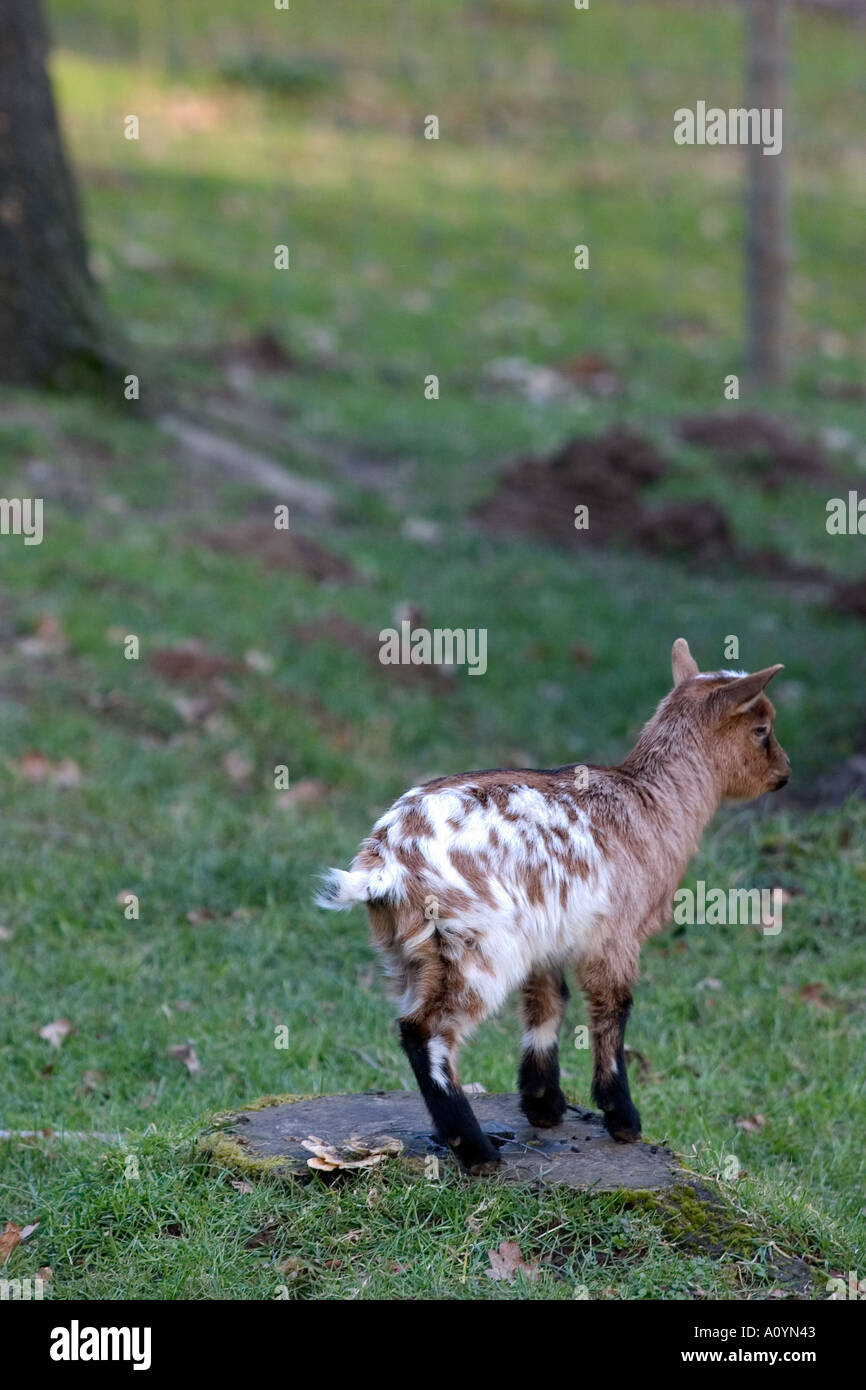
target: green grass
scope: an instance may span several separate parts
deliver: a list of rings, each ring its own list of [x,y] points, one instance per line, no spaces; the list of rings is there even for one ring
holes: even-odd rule
[[[354,562],[359,582],[329,587],[206,547],[202,534],[265,505],[251,490],[185,467],[162,432],[89,399],[18,393],[0,404],[4,495],[31,495],[33,460],[42,460],[47,532],[41,548],[4,539],[0,727],[6,852],[0,866],[0,1037],[4,1128],[119,1132],[122,1146],[47,1138],[1,1146],[0,1217],[40,1227],[5,1267],[12,1278],[53,1267],[52,1296],[202,1298],[425,1298],[721,1298],[791,1294],[778,1251],[808,1260],[821,1297],[825,1270],[862,1268],[864,810],[726,812],[710,831],[686,882],[786,887],[793,895],[777,938],[748,927],[673,927],[646,948],[629,1040],[649,1068],[634,1084],[648,1139],[666,1142],[728,1202],[725,1230],[694,1242],[689,1202],[665,1209],[629,1196],[503,1190],[446,1172],[438,1184],[396,1166],[341,1186],[235,1188],[195,1148],[213,1113],[264,1095],[410,1085],[361,913],[334,920],[310,904],[315,872],[347,861],[376,814],[413,781],[460,768],[619,759],[667,687],[670,641],[684,633],[703,666],[722,664],[725,636],[737,634],[743,666],[786,662],[774,687],[780,734],[801,785],[862,746],[863,627],[743,567],[704,573],[614,549],[569,552],[479,532],[469,516],[511,458],[619,422],[654,437],[675,468],[657,494],[717,498],[741,541],[862,574],[862,538],[828,538],[822,491],[798,486],[770,499],[672,437],[677,415],[721,407],[721,379],[740,364],[739,180],[736,159],[673,149],[672,106],[738,90],[740,27],[734,11],[638,4],[544,17],[530,4],[406,7],[393,45],[370,23],[371,6],[292,7],[290,43],[243,5],[187,5],[160,26],[153,6],[141,42],[136,7],[56,0],[56,78],[106,296],[134,342],[130,372],[169,373],[193,411],[226,386],[207,350],[271,324],[310,369],[252,381],[249,399],[313,441],[313,456],[269,440],[275,458],[302,473],[327,476],[316,442],[359,456],[378,487],[342,472],[336,522],[296,528]],[[797,253],[796,368],[790,389],[758,398],[800,430],[861,429],[857,405],[827,398],[821,382],[856,378],[863,337],[855,294],[864,190],[850,147],[863,96],[848,30],[811,14],[796,16],[797,151],[792,174]],[[337,612],[375,634],[406,599],[423,606],[430,626],[488,628],[488,674],[457,679],[451,693],[402,686],[334,643],[299,643],[294,627]],[[589,349],[610,357],[624,385],[614,402],[579,398],[542,407],[483,388],[485,364],[510,354],[552,364]],[[513,1088],[519,1029],[513,1004],[466,1048],[462,1074],[492,1090]],[[186,689],[152,672],[149,653],[193,637],[238,663],[222,684]],[[270,51],[289,71],[319,75],[287,94],[219,80],[229,62]],[[486,1278],[487,1250],[515,1239],[542,1277],[509,1286]],[[324,804],[287,810],[274,804],[273,767],[326,784]],[[33,785],[21,776],[21,759],[34,752],[79,763],[80,786]],[[564,1032],[564,1085],[574,1100],[588,1100],[589,1056],[568,1043],[584,1014],[576,998]],[[16,645],[48,614],[62,623],[67,648],[37,658]],[[402,534],[406,514],[437,521],[439,541],[421,545]],[[222,760],[236,752],[253,765],[248,786],[231,782]],[[202,1064],[194,1077],[166,1050],[191,1040]],[[214,708],[189,724],[176,700],[205,694]],[[62,1017],[76,1029],[54,1050],[38,1029]],[[570,270],[575,242],[592,244],[592,273]],[[438,146],[419,137],[428,111],[444,123]],[[292,272],[272,270],[273,245],[291,244]],[[141,143],[122,140],[122,117],[141,115]],[[123,634],[140,636],[142,660],[123,660]],[[269,673],[243,665],[251,647],[271,658]],[[125,919],[120,893],[139,895],[140,919]],[[428,371],[443,382],[438,403],[422,399]],[[586,669],[571,660],[575,640],[593,652]]]

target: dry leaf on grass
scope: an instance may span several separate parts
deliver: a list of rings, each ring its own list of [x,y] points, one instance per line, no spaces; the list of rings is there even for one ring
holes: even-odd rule
[[[187,1044],[170,1046],[167,1050],[168,1055],[174,1059],[183,1062],[191,1076],[196,1076],[200,1070],[200,1063],[192,1042]]]
[[[811,1003],[823,1009],[830,1009],[834,1001],[828,992],[827,987],[823,982],[812,982],[801,986],[799,993],[800,998],[805,1002]]]
[[[244,653],[244,663],[249,669],[262,674],[267,674],[273,671],[275,663],[273,658],[269,655],[257,649],[250,648]]]
[[[0,925],[0,941],[9,941],[13,939],[14,933],[3,925]]]
[[[537,1280],[540,1276],[537,1260],[527,1263],[523,1258],[519,1244],[515,1242],[502,1242],[498,1251],[488,1250],[490,1268],[484,1272],[491,1280],[513,1283],[519,1273],[529,1280]]]
[[[16,644],[17,650],[23,655],[30,657],[39,657],[62,654],[67,650],[68,642],[59,620],[52,615],[45,615],[39,620],[34,634],[19,639]]]
[[[186,915],[188,922],[194,926],[215,920],[216,914],[209,908],[201,906],[189,910]]]
[[[13,1249],[22,1241],[22,1228],[12,1221],[8,1221],[5,1230],[0,1236],[0,1265],[4,1265],[8,1260]]]
[[[238,750],[231,750],[222,757],[221,764],[231,784],[237,786],[242,786],[251,782],[255,769],[255,763]]]
[[[752,1116],[742,1117],[736,1120],[736,1126],[747,1132],[759,1132],[766,1124],[765,1118],[760,1112]]]
[[[389,1156],[399,1154],[403,1149],[403,1143],[395,1137],[382,1135],[366,1139],[354,1135],[339,1148],[325,1143],[315,1136],[309,1136],[301,1145],[315,1156],[306,1161],[310,1168],[321,1171],[347,1170],[375,1166]]]
[[[214,710],[214,700],[209,697],[192,697],[178,696],[171,700],[171,706],[186,724],[191,726],[202,723]]]
[[[278,1234],[278,1227],[274,1222],[269,1222],[260,1229],[251,1235],[244,1241],[244,1249],[255,1249],[273,1244]]]
[[[34,752],[23,755],[17,765],[18,771],[25,780],[33,784],[48,784],[63,788],[80,787],[82,778],[79,766],[73,759],[65,758],[55,763],[39,752]]]
[[[252,1194],[254,1190],[253,1185],[246,1180],[231,1180],[231,1186],[240,1193],[245,1194]]]
[[[66,1019],[60,1019],[45,1025],[39,1029],[39,1036],[45,1040],[49,1041],[53,1047],[59,1049],[63,1041],[74,1029],[72,1023]]]
[[[82,1081],[75,1092],[75,1098],[80,1098],[87,1095],[92,1094],[101,1086],[105,1079],[103,1072],[95,1070],[86,1070],[83,1074]]]
[[[8,1261],[13,1249],[28,1239],[35,1232],[39,1225],[39,1221],[20,1227],[14,1222],[8,1220],[5,1230],[0,1236],[0,1265],[4,1265]]]

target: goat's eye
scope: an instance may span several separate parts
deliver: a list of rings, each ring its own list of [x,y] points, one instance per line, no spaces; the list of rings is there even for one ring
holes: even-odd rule
[[[769,726],[765,725],[757,726],[752,730],[755,736],[761,739],[766,738],[769,733]]]

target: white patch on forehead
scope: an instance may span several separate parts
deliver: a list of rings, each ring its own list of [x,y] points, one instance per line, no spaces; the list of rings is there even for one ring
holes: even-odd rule
[[[701,673],[694,677],[694,679],[717,679],[721,677],[730,678],[740,678],[749,674],[748,672],[725,669],[717,672],[713,672]]]

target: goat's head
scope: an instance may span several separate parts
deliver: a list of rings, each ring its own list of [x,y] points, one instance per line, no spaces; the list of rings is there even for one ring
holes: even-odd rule
[[[783,667],[777,664],[750,674],[723,671],[701,674],[684,639],[680,638],[674,643],[672,654],[674,691],[668,699],[677,704],[699,733],[703,749],[712,762],[723,796],[741,800],[750,800],[770,791],[778,790],[787,783],[791,770],[790,761],[774,734],[775,709],[764,691],[768,683]]]

